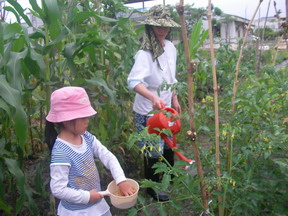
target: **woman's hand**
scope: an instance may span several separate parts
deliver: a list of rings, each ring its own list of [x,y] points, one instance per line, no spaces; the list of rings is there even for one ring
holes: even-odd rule
[[[178,98],[177,100],[173,99],[172,102],[172,108],[174,108],[180,115],[182,111],[182,110],[180,105],[178,101]]]
[[[100,199],[104,197],[103,195],[99,193],[96,189],[94,189],[88,192],[90,192],[90,198],[89,202],[93,202],[92,203],[96,202]]]
[[[172,98],[172,108],[174,108],[180,115],[182,111],[182,110],[180,105],[178,99],[176,92],[176,90],[173,90],[172,95],[173,93]]]
[[[152,106],[153,110],[160,110],[166,106],[165,102],[160,98],[157,96],[156,96],[151,100],[152,102]]]
[[[131,184],[130,185],[128,181],[123,181],[119,183],[118,186],[122,195],[127,196],[132,195],[136,192],[136,188],[132,187]]]
[[[147,89],[143,83],[139,83],[139,84],[135,86],[134,90],[139,94],[148,99],[151,101],[153,110],[159,110],[165,107],[166,105],[165,101],[161,99],[161,98],[156,95],[155,95]]]

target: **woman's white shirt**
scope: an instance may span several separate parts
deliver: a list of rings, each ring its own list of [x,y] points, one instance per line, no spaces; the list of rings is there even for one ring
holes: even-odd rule
[[[177,56],[176,49],[172,42],[168,40],[165,40],[164,53],[158,57],[158,61],[161,67],[160,69],[158,65],[157,60],[153,61],[151,52],[144,50],[140,50],[136,53],[135,58],[135,62],[128,77],[128,85],[129,89],[134,89],[139,83],[143,83],[149,91],[156,95],[157,95],[165,101],[167,107],[171,107],[171,100],[172,94],[171,89],[167,89],[165,88],[159,91],[160,86],[165,84],[170,85],[177,83],[176,77],[176,58]],[[137,93],[136,92],[135,100],[133,106],[133,110],[141,115],[145,115],[152,110],[152,105],[151,101]]]

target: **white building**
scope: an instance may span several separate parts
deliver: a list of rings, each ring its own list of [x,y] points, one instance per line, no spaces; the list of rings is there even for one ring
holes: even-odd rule
[[[233,44],[237,44],[239,40],[243,38],[245,34],[246,30],[246,28],[249,24],[250,20],[238,16],[226,14],[224,16],[218,17],[212,17],[215,19],[219,22],[220,22],[220,38],[218,38],[219,42],[221,42]],[[204,29],[208,29],[208,22],[207,20],[203,20],[203,27]],[[248,36],[251,37],[251,35],[249,32]],[[252,28],[254,27],[253,25]]]
[[[273,16],[274,17],[267,17],[267,20],[266,19],[266,17],[263,17],[259,19],[255,19],[253,24],[255,25],[255,29],[261,28],[265,28],[263,27],[265,26],[272,29],[274,31],[278,31],[280,30],[279,25],[277,18]],[[265,23],[266,22],[266,25]]]

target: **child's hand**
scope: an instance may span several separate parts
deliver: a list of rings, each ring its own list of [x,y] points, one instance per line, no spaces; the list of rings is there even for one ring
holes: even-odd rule
[[[90,198],[89,202],[92,202],[93,203],[104,197],[102,194],[98,193],[99,192],[95,189],[92,190],[88,192],[90,192]]]
[[[133,195],[136,191],[136,188],[132,187],[128,182],[129,181],[123,181],[118,184],[121,194],[125,196]]]

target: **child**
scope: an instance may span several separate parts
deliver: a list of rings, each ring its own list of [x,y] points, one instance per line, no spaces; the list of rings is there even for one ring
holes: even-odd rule
[[[99,174],[93,158],[98,158],[111,173],[122,194],[126,196],[134,194],[135,189],[127,183],[125,175],[116,157],[104,146],[100,142],[96,137],[87,131],[89,121],[88,117],[95,115],[96,111],[92,108],[86,91],[80,87],[63,87],[53,92],[51,96],[51,107],[48,116],[46,117],[45,140],[51,151],[50,177],[51,176],[50,186],[53,195],[61,200],[58,207],[57,215],[62,216],[74,216],[79,215],[92,216],[106,216],[111,215],[108,205],[102,195],[97,191],[101,191]],[[54,127],[55,122],[59,130],[59,135]]]

